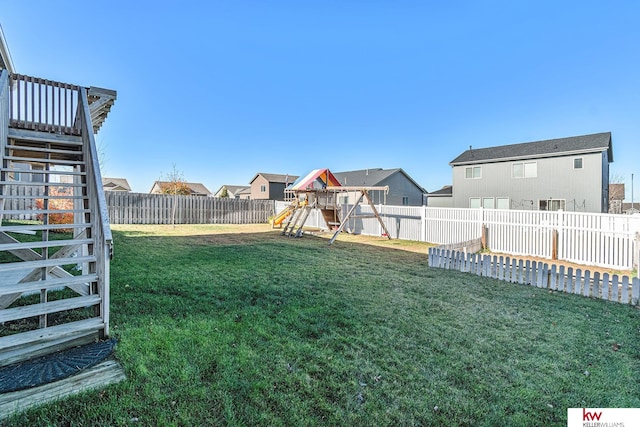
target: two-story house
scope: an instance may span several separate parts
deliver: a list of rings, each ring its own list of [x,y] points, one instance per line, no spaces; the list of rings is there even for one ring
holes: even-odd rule
[[[608,209],[609,165],[613,160],[611,132],[475,149],[471,147],[450,162],[453,172],[452,206],[460,208],[518,209],[539,210],[562,210],[606,213]]]
[[[250,197],[242,196],[239,198],[249,198],[253,200],[285,200],[285,188],[294,182],[299,178],[298,176],[283,174],[257,173],[250,182]]]
[[[426,190],[421,186],[401,168],[388,169],[376,168],[333,173],[342,186],[388,186],[389,190],[386,194],[379,192],[372,192],[371,196],[374,203],[379,204],[402,206],[420,206],[425,204],[426,194]],[[342,200],[343,203],[355,203],[355,195],[352,195],[350,200]],[[345,198],[350,196],[344,195]]]

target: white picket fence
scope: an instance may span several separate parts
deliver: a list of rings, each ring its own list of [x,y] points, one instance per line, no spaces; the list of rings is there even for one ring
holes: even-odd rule
[[[491,256],[486,254],[466,253],[435,248],[430,248],[428,254],[429,266],[470,273],[513,283],[524,284],[546,289],[637,306],[640,298],[640,278],[606,273],[602,274],[585,270],[545,263],[500,256]]]
[[[488,249],[494,252],[512,255],[524,255],[552,259],[554,253],[559,260],[614,269],[631,270],[638,264],[639,251],[640,215],[626,215],[549,211],[534,211],[414,207],[380,205],[375,207],[380,213],[392,238],[441,244],[454,244],[479,238],[485,226]],[[381,236],[383,232],[377,219],[350,219],[345,231],[357,234]],[[317,214],[309,218],[306,225],[321,228],[328,228],[321,215]],[[360,205],[357,209],[356,215],[372,213],[370,206]],[[276,212],[280,212],[288,203],[276,202]],[[344,205],[342,209],[345,213],[349,206]]]

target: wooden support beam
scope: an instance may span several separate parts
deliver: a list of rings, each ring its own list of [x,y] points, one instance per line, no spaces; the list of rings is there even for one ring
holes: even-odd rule
[[[329,245],[333,243],[339,234],[343,230],[347,223],[349,219],[364,196],[364,191],[361,191],[361,193],[359,197],[352,207],[351,208],[344,219],[343,218],[340,225],[338,228],[331,239],[330,238]]]
[[[388,239],[390,240],[391,238],[389,232],[386,227],[375,206],[369,195],[367,190],[363,191],[363,192],[369,204],[373,211],[374,215],[378,220]]]

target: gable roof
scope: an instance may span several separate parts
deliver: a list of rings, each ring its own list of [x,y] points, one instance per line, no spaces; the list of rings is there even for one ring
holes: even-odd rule
[[[399,173],[403,174],[406,178],[422,191],[426,194],[426,190],[414,180],[401,168],[387,169],[375,168],[373,169],[367,169],[334,173],[335,176],[339,181],[342,186],[377,186],[393,175]]]
[[[224,190],[222,189],[226,188],[228,193],[235,196],[236,195],[241,191],[243,190],[250,189],[250,186],[244,185],[222,185],[215,194],[219,194]]]
[[[211,195],[210,191],[201,183],[196,183],[184,182],[185,185],[189,187],[193,195]],[[171,183],[167,181],[155,181],[152,187],[151,193],[157,184],[158,187],[167,184]]]
[[[251,180],[249,183],[253,183],[258,176],[264,177],[268,182],[275,183],[281,183],[288,184],[292,183],[299,178],[298,176],[286,174],[279,174],[261,173],[257,173]]]
[[[102,184],[105,189],[110,190],[118,190],[118,186],[121,190],[119,191],[131,191],[131,188],[126,178],[115,178],[103,177],[102,180]]]
[[[613,161],[611,137],[611,132],[601,133],[531,142],[467,150],[450,162],[451,166],[480,163],[486,163],[521,159],[563,156],[608,151],[609,162]]]
[[[452,185],[445,185],[440,189],[433,192],[428,193],[429,198],[430,197],[434,196],[437,197],[447,197],[452,196],[453,189]]]

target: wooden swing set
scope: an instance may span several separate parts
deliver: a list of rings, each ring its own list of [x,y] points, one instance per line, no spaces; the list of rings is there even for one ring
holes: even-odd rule
[[[303,228],[311,212],[315,209],[319,209],[329,228],[336,231],[329,242],[330,246],[344,229],[351,219],[365,219],[374,218],[378,220],[386,237],[392,239],[371,197],[370,192],[377,191],[388,193],[388,186],[342,186],[327,168],[313,171],[290,186],[286,191],[295,196],[291,204],[274,219],[274,225],[282,224],[287,219],[281,234],[290,237],[302,237],[304,233]],[[340,219],[342,208],[339,196],[355,193],[357,198],[344,217]],[[371,207],[372,213],[361,215],[357,214],[357,208],[364,200]]]

